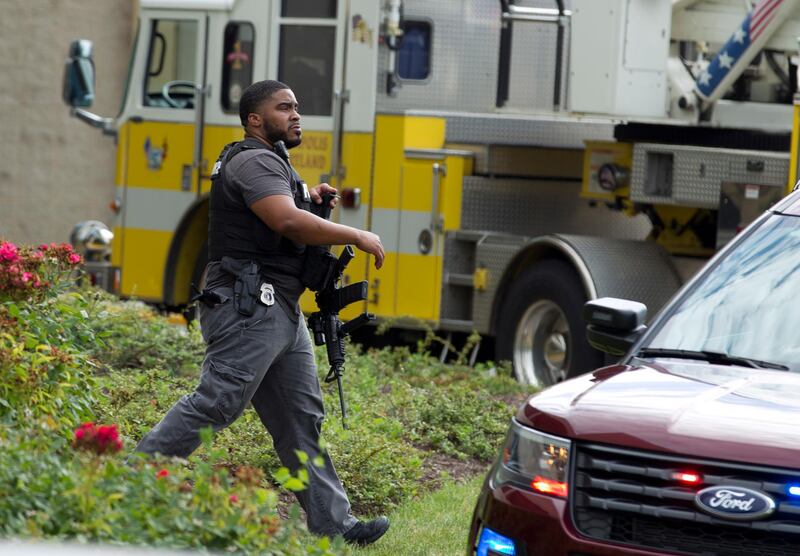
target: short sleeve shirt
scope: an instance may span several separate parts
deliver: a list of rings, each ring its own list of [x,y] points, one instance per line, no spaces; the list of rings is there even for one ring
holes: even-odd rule
[[[229,182],[234,186],[233,190],[241,193],[241,197],[234,195],[233,202],[244,200],[247,207],[261,199],[273,195],[285,195],[293,197],[291,185],[292,178],[287,164],[275,154],[267,150],[261,149],[250,149],[241,152],[230,160],[225,167],[225,172]]]

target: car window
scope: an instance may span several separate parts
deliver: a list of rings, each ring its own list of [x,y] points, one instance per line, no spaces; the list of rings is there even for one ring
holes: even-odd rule
[[[647,347],[656,348],[723,352],[733,355],[783,364],[800,373],[800,255],[800,217],[774,215],[725,255],[721,261],[703,275],[691,290],[658,328]]]

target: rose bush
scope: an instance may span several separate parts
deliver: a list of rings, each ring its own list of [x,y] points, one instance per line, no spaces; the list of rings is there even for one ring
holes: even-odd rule
[[[93,363],[75,341],[81,339],[93,343],[96,338],[90,325],[85,301],[78,292],[66,293],[74,283],[81,257],[67,244],[43,244],[37,247],[23,246],[0,240],[0,424],[21,420],[48,427],[68,431],[75,425],[91,417],[94,380],[91,370]],[[84,305],[79,308],[64,302],[70,295]]]
[[[74,251],[70,244],[42,244],[37,247],[27,246],[19,246],[9,241],[0,241],[0,300],[38,298],[52,293],[52,289],[64,286],[70,276],[82,261],[82,257]]]

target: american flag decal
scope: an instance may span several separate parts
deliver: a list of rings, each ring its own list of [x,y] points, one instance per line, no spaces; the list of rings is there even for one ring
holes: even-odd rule
[[[741,24],[717,54],[704,72],[697,78],[696,87],[701,96],[709,98],[732,69],[751,49],[753,45],[774,20],[779,8],[786,0],[761,0],[750,12]],[[748,62],[757,52],[749,52]]]

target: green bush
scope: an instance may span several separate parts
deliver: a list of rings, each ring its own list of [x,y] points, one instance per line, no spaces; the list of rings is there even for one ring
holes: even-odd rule
[[[358,512],[366,515],[382,513],[395,506],[417,493],[422,473],[422,463],[425,454],[414,447],[403,433],[397,422],[379,417],[360,415],[352,419],[348,431],[338,426],[329,426],[323,435],[338,473],[346,489],[352,504]]]
[[[64,312],[56,299],[27,304],[8,301],[0,306],[0,422],[33,421],[54,428],[68,428],[90,417],[94,403],[94,383],[92,361],[67,338],[79,332],[85,323],[85,316]]]
[[[459,458],[473,458],[487,463],[493,458],[519,402],[534,390],[521,385],[510,378],[510,373],[493,371],[488,367],[443,364],[426,353],[412,353],[404,348],[392,350],[370,351],[368,356],[372,361],[362,366],[379,386],[375,394],[387,405],[387,413],[402,424],[407,439],[417,446]]]
[[[456,457],[471,457],[488,463],[496,454],[498,447],[497,441],[502,437],[515,410],[507,404],[462,386],[451,386],[428,392],[423,396],[414,396],[411,406],[412,413],[406,416],[417,442],[427,445],[431,448]]]
[[[0,531],[1,535],[35,538],[57,538],[193,549],[201,548],[250,554],[334,554],[343,551],[340,539],[333,546],[327,538],[311,540],[295,520],[281,520],[276,511],[277,495],[264,484],[263,477],[257,470],[241,468],[232,477],[224,466],[216,465],[214,449],[207,449],[207,460],[191,459],[191,466],[168,460],[150,461],[135,456],[127,464],[117,456],[74,451],[63,437],[51,434],[24,434],[8,429],[0,429]],[[207,445],[211,437],[210,430],[206,436]]]
[[[103,342],[87,342],[82,344],[89,354],[102,365],[116,369],[138,370],[159,367],[178,375],[194,375],[204,352],[203,341],[198,326],[183,326],[183,319],[179,316],[164,317],[156,313],[154,309],[139,301],[122,302],[109,294],[94,290],[92,294],[91,314],[93,331]]]

